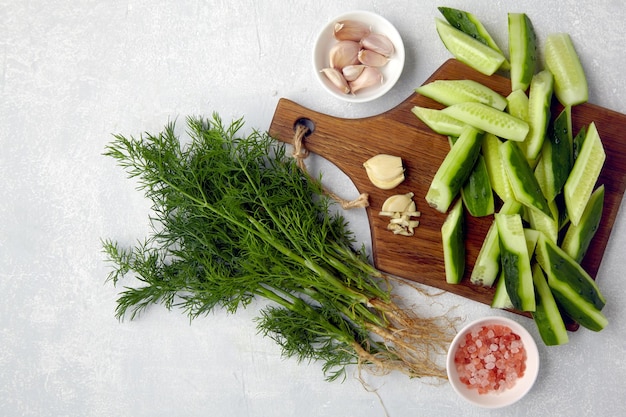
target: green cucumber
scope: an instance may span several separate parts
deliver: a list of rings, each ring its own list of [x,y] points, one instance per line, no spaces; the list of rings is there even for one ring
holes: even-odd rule
[[[600,185],[592,194],[583,213],[578,225],[570,224],[564,237],[561,248],[577,262],[581,262],[599,226],[603,214],[604,196],[604,185]]]
[[[494,216],[498,229],[498,233],[500,241],[501,259],[501,264],[504,275],[505,286],[512,303],[515,308],[521,311],[535,311],[535,299],[529,253],[521,217],[519,214],[510,214],[496,213]]]
[[[528,133],[529,129],[528,123],[509,114],[482,103],[470,102],[465,102],[449,106],[441,110],[443,112],[454,118],[471,125],[480,130],[491,133],[502,138],[509,139],[515,141],[523,141]]]
[[[531,313],[540,335],[546,346],[551,346],[562,345],[568,343],[569,339],[562,315],[555,300],[541,267],[537,264],[533,264],[532,270],[536,301],[536,307],[535,311]]]
[[[450,7],[438,7],[438,9],[450,25],[458,29],[491,48],[502,54],[502,51],[493,38],[489,33],[480,20],[471,13]],[[509,65],[505,60],[502,66],[503,69],[508,69]]]
[[[508,13],[508,28],[509,46],[511,90],[521,90],[525,91],[529,86],[536,69],[537,63],[537,54],[536,35],[531,21],[525,13]]]
[[[476,217],[483,217],[494,213],[495,205],[492,188],[483,155],[479,154],[474,166],[469,176],[460,191],[464,205],[471,216]],[[459,138],[456,137],[448,137],[452,147]]]
[[[570,36],[566,33],[551,33],[546,39],[544,47],[544,59],[546,68],[554,75],[554,91],[557,98],[564,106],[572,106],[586,102],[588,99],[588,85],[585,73]]]
[[[520,148],[514,142],[506,141],[501,144],[500,149],[508,177],[516,200],[526,206],[535,208],[541,211],[548,216],[553,216],[547,201],[543,195],[540,187],[536,178]]]
[[[479,154],[477,160],[471,173],[461,190],[461,194],[467,210],[473,217],[483,217],[493,214],[495,205],[492,188],[486,166],[483,156]]]
[[[524,90],[517,89],[519,90],[513,90],[507,97],[507,112],[511,115],[521,120],[528,121],[529,107],[529,99]]]
[[[483,133],[469,125],[467,125],[452,148],[446,156],[436,172],[433,178],[425,198],[429,205],[442,213],[446,212],[471,173],[480,152]]]
[[[543,212],[532,207],[526,207],[525,213],[531,228],[542,232],[553,241],[556,242],[558,238],[559,228],[559,221],[558,219],[559,215],[557,205],[552,203],[548,203],[550,208],[552,215],[548,216]]]
[[[593,331],[601,331],[609,322],[601,311],[606,302],[595,282],[583,268],[560,248],[544,236],[540,235],[535,253],[537,261],[545,272],[554,297],[565,313],[581,325]]]
[[[535,251],[537,260],[548,277],[548,282],[551,286],[551,281],[558,281],[569,286],[576,294],[599,310],[605,306],[606,302],[596,283],[580,264],[571,257],[555,243],[548,239],[542,233],[539,237]]]
[[[524,151],[526,158],[530,161],[535,160],[538,156],[541,150],[548,127],[551,114],[550,110],[553,92],[553,76],[549,71],[543,70],[533,76],[531,82],[529,90],[529,104],[528,116],[529,132],[526,138],[520,145]]]
[[[513,199],[513,193],[505,169],[499,147],[501,143],[500,139],[496,136],[490,133],[485,133],[481,150],[484,158],[486,167],[489,177],[490,183],[495,193],[499,196],[501,200],[505,202]]]
[[[444,80],[442,79],[427,83],[417,88],[415,92],[432,99],[443,105],[447,106],[469,101],[482,103],[503,111],[507,105],[506,98],[488,87],[473,80],[466,79],[452,80]]]
[[[440,38],[447,49],[457,60],[486,75],[491,75],[497,71],[506,60],[503,54],[493,49],[477,40],[443,20],[436,18],[436,29]]]
[[[571,171],[573,164],[573,140],[571,132],[571,115],[570,108],[565,108],[553,122],[548,131],[542,150],[541,157],[535,169],[535,173],[543,193],[548,201],[553,201],[561,191]]]
[[[491,303],[491,307],[501,309],[507,309],[511,310],[515,308],[507,292],[505,282],[504,273],[502,272],[499,277],[496,285],[496,289]]]
[[[433,131],[440,134],[450,136],[459,136],[466,124],[448,115],[441,112],[441,110],[426,108],[424,107],[414,106],[411,110],[413,114],[419,118],[423,122]]]
[[[578,224],[592,192],[598,179],[606,158],[606,154],[594,121],[589,126],[581,149],[563,188],[563,192],[570,222],[575,225]]]
[[[494,220],[491,225],[484,239],[470,276],[470,282],[475,285],[487,287],[491,287],[495,281],[500,270],[500,244],[497,226]],[[514,200],[507,200],[501,207],[499,213],[508,214],[515,214],[520,212],[522,205]]]
[[[461,199],[458,199],[446,218],[441,228],[441,232],[443,247],[445,274],[447,283],[452,284],[458,284],[462,280],[465,270],[464,224],[463,213],[463,204]]]
[[[578,157],[579,154],[582,147],[582,145],[586,136],[587,126],[582,126],[581,128],[573,140],[573,160],[575,161]]]

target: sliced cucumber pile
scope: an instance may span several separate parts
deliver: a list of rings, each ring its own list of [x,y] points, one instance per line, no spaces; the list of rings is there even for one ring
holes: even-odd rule
[[[569,339],[564,323],[566,317],[593,331],[601,331],[609,323],[602,311],[606,302],[596,283],[582,267],[581,263],[601,222],[604,202],[604,186],[598,181],[606,158],[601,137],[595,122],[583,127],[575,136],[572,130],[572,107],[588,100],[588,88],[584,71],[571,39],[566,33],[549,34],[542,46],[529,17],[523,13],[509,13],[507,17],[509,61],[476,15],[457,9],[441,7],[440,11],[446,20],[436,19],[437,31],[446,48],[461,62],[487,75],[509,72],[511,94],[505,97],[486,86],[471,80],[438,80],[416,88],[416,92],[439,103],[438,109],[415,106],[411,111],[431,129],[447,137],[453,146],[435,174],[425,198],[429,205],[447,216],[441,231],[447,283],[458,285],[468,275],[471,286],[496,287],[491,307],[530,312],[545,344],[550,346],[567,343]],[[472,232],[463,221],[464,213],[470,216],[494,216],[472,270],[466,269],[463,237]],[[551,114],[552,105],[557,99],[564,108],[559,114]]]

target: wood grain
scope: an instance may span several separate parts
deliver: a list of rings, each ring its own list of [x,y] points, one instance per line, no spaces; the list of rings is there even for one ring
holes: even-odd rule
[[[295,125],[299,119],[307,119],[314,123],[314,131],[305,138],[305,147],[310,151],[324,157],[344,172],[354,183],[359,192],[367,192],[370,196],[370,206],[367,210],[371,233],[374,265],[380,270],[397,276],[451,292],[490,305],[494,289],[475,286],[467,281],[493,216],[478,218],[466,216],[467,233],[466,246],[466,275],[460,285],[449,285],[445,281],[440,229],[446,216],[429,207],[424,198],[434,174],[449,150],[447,138],[433,132],[410,111],[413,106],[441,108],[439,104],[421,95],[414,93],[396,107],[376,116],[358,119],[348,119],[333,117],[310,110],[286,99],[279,101],[269,130],[270,134],[283,142],[292,143]],[[603,142],[607,157],[598,183],[605,184],[605,204],[602,222],[582,265],[595,279],[626,187],[626,115],[587,103],[573,108],[573,128],[575,134],[582,126],[595,122]],[[386,230],[386,219],[378,216],[382,204],[391,194],[412,192],[421,214],[420,224],[413,237],[396,236]],[[369,158],[380,153],[402,156],[406,169],[406,180],[394,190],[385,191],[375,188],[368,179],[362,164]],[[510,79],[496,75],[487,77],[451,58],[443,64],[425,83],[440,79],[473,79],[486,85],[505,96],[510,93]],[[561,110],[555,105],[553,114]]]

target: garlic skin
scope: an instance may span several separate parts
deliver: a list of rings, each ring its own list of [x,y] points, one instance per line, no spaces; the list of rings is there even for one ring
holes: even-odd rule
[[[342,69],[341,71],[345,79],[349,82],[356,80],[358,77],[363,71],[365,67],[364,65],[358,64],[356,65],[349,65],[343,68]]]
[[[390,59],[376,52],[365,49],[361,49],[358,53],[357,57],[359,61],[364,65],[374,67],[381,67],[387,64]]]
[[[347,81],[341,72],[335,68],[324,68],[319,72],[322,72],[335,87],[340,91],[345,94],[349,94],[351,90]]]
[[[359,64],[358,55],[361,48],[359,43],[354,41],[344,40],[346,41],[340,41],[333,45],[329,53],[330,63],[330,67],[340,70],[346,66],[351,65]]]
[[[395,51],[393,44],[389,38],[385,35],[380,33],[371,33],[360,40],[361,46],[365,49],[375,52],[386,57],[390,57]]]
[[[394,188],[404,181],[405,177],[403,164],[401,158],[396,156],[385,154],[378,154],[367,160],[363,165],[370,180],[378,189],[389,190]]]
[[[363,70],[361,74],[353,81],[349,83],[350,91],[354,94],[360,90],[376,85],[381,85],[383,82],[383,76],[379,69],[375,67],[366,66]]]
[[[362,22],[351,20],[344,20],[335,23],[334,28],[333,34],[336,39],[340,41],[343,40],[347,40],[359,42],[362,39],[368,36],[371,32],[370,27]]]

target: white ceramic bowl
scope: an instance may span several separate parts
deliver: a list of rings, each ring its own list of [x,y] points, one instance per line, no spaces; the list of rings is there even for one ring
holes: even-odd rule
[[[502,317],[486,317],[470,323],[463,328],[454,338],[449,349],[447,359],[447,372],[449,381],[455,391],[466,400],[475,405],[487,408],[498,408],[510,405],[518,401],[530,391],[536,380],[539,369],[539,356],[537,346],[532,336],[522,325],[510,319]],[[526,351],[526,368],[522,377],[518,378],[514,386],[499,393],[493,392],[480,395],[476,389],[471,389],[460,380],[454,361],[454,357],[461,340],[474,329],[479,329],[484,326],[495,324],[504,325],[509,327],[513,332],[520,336]]]
[[[314,47],[313,60],[315,75],[325,90],[333,96],[344,101],[357,103],[371,101],[382,96],[390,90],[398,80],[403,70],[405,59],[405,53],[403,41],[395,27],[383,17],[374,13],[366,11],[352,11],[333,18],[320,32]],[[382,33],[390,39],[394,46],[395,51],[386,65],[380,68],[383,75],[383,83],[378,86],[374,86],[358,91],[354,94],[345,94],[339,91],[327,78],[320,70],[329,67],[329,54],[331,47],[338,41],[333,37],[333,32],[335,23],[343,20],[356,20],[371,26],[372,32]]]

